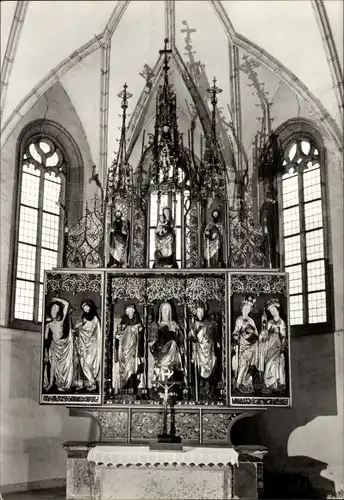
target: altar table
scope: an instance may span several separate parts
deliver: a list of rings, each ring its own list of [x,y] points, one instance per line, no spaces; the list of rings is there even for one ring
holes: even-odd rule
[[[68,453],[67,472],[67,500],[76,500],[187,500],[196,499],[202,500],[242,498],[256,499],[261,489],[263,450],[250,451],[228,447],[184,446],[183,451],[150,450],[148,446],[123,446],[96,444],[66,443],[65,447]]]

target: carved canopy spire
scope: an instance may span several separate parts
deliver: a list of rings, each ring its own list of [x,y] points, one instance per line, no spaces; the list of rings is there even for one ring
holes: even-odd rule
[[[200,167],[199,186],[199,196],[203,199],[208,199],[218,195],[226,196],[226,168],[223,162],[221,153],[219,147],[219,143],[217,137],[216,123],[217,105],[218,102],[217,95],[223,91],[216,85],[217,81],[214,76],[212,87],[207,89],[207,91],[211,96],[211,103],[212,107],[211,114],[211,131],[210,136],[206,137],[206,145],[204,155],[202,159]]]
[[[133,183],[133,171],[132,167],[128,162],[126,146],[126,124],[128,101],[133,95],[127,91],[128,85],[125,83],[122,90],[118,95],[121,100],[122,115],[121,136],[120,134],[119,148],[116,156],[108,171],[107,188],[106,199],[108,203],[112,203],[119,198],[125,200],[132,198],[134,188]]]
[[[153,144],[153,168],[152,177],[156,185],[168,182],[173,186],[178,184],[178,162],[180,154],[179,147],[179,135],[177,121],[177,114],[176,95],[169,80],[169,55],[173,52],[168,48],[168,39],[164,39],[164,49],[159,51],[163,58],[163,81],[158,89],[156,99],[156,113],[155,130]]]

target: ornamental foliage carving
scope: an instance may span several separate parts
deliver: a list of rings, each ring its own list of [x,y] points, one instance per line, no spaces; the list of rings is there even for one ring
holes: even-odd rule
[[[237,293],[238,294],[252,294],[258,296],[261,294],[281,294],[285,296],[287,295],[287,286],[285,276],[280,274],[241,274],[231,274],[231,294]]]
[[[102,432],[102,440],[107,440],[116,439],[127,440],[128,420],[128,416],[127,412],[113,411],[111,412],[92,412],[99,422]]]
[[[131,439],[155,439],[157,435],[161,433],[162,428],[163,424],[163,412],[140,412],[132,413],[131,422]]]
[[[185,293],[185,281],[183,278],[166,276],[165,277],[147,278],[147,297],[148,303],[153,303],[158,301],[162,301],[175,300],[180,304],[184,303]]]
[[[102,275],[93,273],[56,273],[50,272],[47,277],[46,293],[51,292],[72,292],[73,294],[83,292],[89,292],[102,293]]]
[[[230,441],[229,432],[229,426],[232,421],[238,416],[234,413],[229,414],[221,413],[204,413],[202,417],[202,426],[203,442],[207,441],[220,440]]]
[[[145,280],[141,278],[131,277],[122,277],[114,276],[110,278],[111,282],[111,294],[112,300],[117,300],[121,299],[126,300],[131,300],[135,299],[139,302],[144,303],[146,296],[146,291]]]

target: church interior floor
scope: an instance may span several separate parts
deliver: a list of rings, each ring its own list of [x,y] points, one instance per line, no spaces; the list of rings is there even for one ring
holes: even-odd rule
[[[5,500],[58,500],[66,498],[66,492],[65,488],[52,488],[54,489],[40,490],[31,491],[23,492],[17,492],[2,494],[2,499]]]

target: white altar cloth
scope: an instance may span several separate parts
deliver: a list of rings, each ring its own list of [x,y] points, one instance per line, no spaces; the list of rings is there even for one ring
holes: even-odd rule
[[[97,465],[112,466],[123,466],[142,467],[163,465],[208,466],[238,465],[238,452],[233,448],[218,448],[196,447],[184,447],[183,451],[165,450],[150,450],[148,446],[100,446],[93,447],[88,453],[87,460],[93,462]]]

